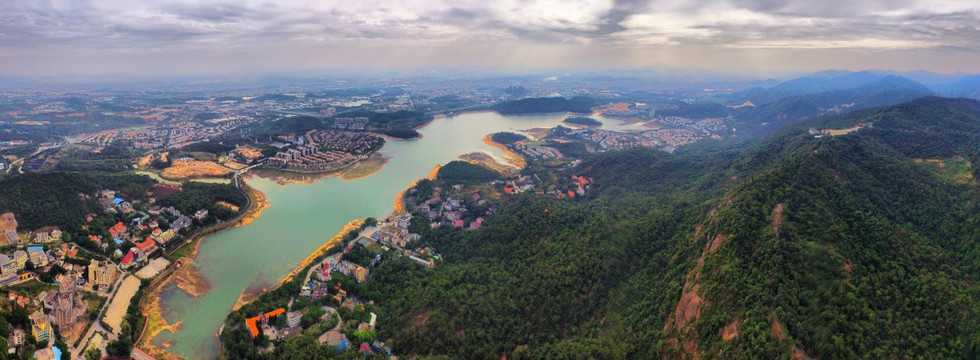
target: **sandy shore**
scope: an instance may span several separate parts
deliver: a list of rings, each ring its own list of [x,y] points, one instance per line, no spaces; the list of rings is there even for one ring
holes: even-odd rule
[[[167,359],[181,359],[178,356],[168,353],[163,349],[159,349],[151,344],[151,340],[164,331],[168,331],[172,333],[176,333],[184,322],[178,322],[174,324],[170,324],[162,317],[162,308],[160,304],[160,298],[156,296],[146,303],[147,309],[143,310],[147,318],[146,341],[139,347],[146,352],[154,356],[158,359],[166,358]],[[169,344],[164,344],[164,347],[169,347]]]
[[[505,146],[492,140],[492,134],[489,134],[483,137],[483,141],[488,145],[501,149],[505,154],[507,161],[522,170],[526,165],[526,160],[520,155],[511,151]]]
[[[378,172],[391,160],[391,156],[386,156],[380,153],[376,152],[371,154],[368,158],[360,161],[353,167],[339,174],[339,179],[346,181],[356,180],[370,176]]]
[[[174,273],[172,281],[175,281],[177,287],[192,297],[198,297],[207,293],[211,288],[210,282],[202,275],[201,275],[190,261],[185,261],[183,266]]]
[[[393,212],[388,218],[405,213],[404,194],[407,190],[412,188],[416,186],[418,182],[423,179],[417,179],[406,187],[406,190],[401,192],[397,195],[394,203]],[[428,174],[426,178],[430,180],[435,180],[438,173],[442,166],[441,164],[437,164]]]
[[[482,152],[473,152],[459,156],[460,160],[491,169],[505,176],[515,176],[519,174],[519,169],[511,165],[500,163],[489,154]]]
[[[262,192],[250,188],[246,192],[251,199],[252,206],[248,209],[243,217],[239,220],[235,226],[236,227],[247,225],[251,223],[254,219],[258,218],[261,214],[269,205],[267,198]],[[191,256],[196,256],[199,243],[195,248]]]

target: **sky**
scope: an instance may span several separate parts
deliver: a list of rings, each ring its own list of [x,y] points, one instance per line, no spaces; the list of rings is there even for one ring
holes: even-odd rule
[[[980,0],[590,0],[586,1],[452,0],[307,0],[1,0],[0,5],[0,75],[44,76],[118,74],[169,75],[251,72],[473,68],[507,72],[665,68],[706,68],[725,71],[801,71],[829,69],[880,69],[980,73]]]

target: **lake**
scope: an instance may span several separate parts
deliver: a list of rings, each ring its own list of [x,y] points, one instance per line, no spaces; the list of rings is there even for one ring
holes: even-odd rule
[[[444,164],[464,154],[476,151],[487,152],[504,164],[503,152],[481,141],[486,134],[502,131],[516,131],[540,127],[549,128],[560,124],[567,114],[553,114],[518,116],[503,116],[493,112],[477,112],[433,120],[429,125],[419,130],[424,138],[418,140],[388,141],[381,152],[391,157],[390,162],[373,175],[350,181],[329,177],[310,184],[293,183],[281,185],[270,179],[253,177],[246,181],[249,185],[265,194],[269,206],[259,217],[247,225],[230,229],[204,239],[194,262],[200,274],[209,280],[212,286],[209,292],[199,297],[191,297],[171,283],[162,290],[161,297],[164,318],[171,324],[182,321],[182,326],[175,335],[165,331],[152,341],[155,346],[175,341],[168,351],[190,359],[214,359],[219,351],[216,333],[244,290],[274,286],[301,261],[336,233],[350,220],[369,217],[383,218],[391,213],[395,197],[416,179],[424,177],[438,164]],[[602,128],[613,130],[638,129],[636,125],[621,125],[619,120],[594,117],[604,123]]]

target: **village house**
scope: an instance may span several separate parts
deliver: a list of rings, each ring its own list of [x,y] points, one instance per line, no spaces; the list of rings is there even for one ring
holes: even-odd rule
[[[359,283],[363,283],[366,282],[366,279],[368,275],[368,269],[364,267],[360,266],[358,266],[355,271],[355,278]]]
[[[135,261],[135,252],[134,254],[135,249],[131,249],[131,251],[126,253],[126,254],[122,259],[120,263],[121,268],[123,269],[127,269],[131,267],[134,263]]]
[[[47,232],[39,232],[35,234],[35,243],[46,243],[52,240],[49,233]]]
[[[22,250],[18,250],[13,253],[12,263],[15,270],[18,271],[24,269],[29,258],[26,252]]]
[[[6,231],[6,240],[7,244],[12,245],[20,245],[21,241],[19,236],[16,231],[17,230],[10,230]]]
[[[287,323],[288,327],[293,328],[299,327],[301,318],[303,314],[302,312],[298,311],[291,311],[287,313]]]
[[[88,269],[88,281],[92,284],[93,288],[99,285],[110,285],[114,283],[118,277],[118,274],[115,267],[111,263],[105,262],[100,262],[94,259],[92,259]]]
[[[164,231],[155,239],[161,244],[166,244],[176,237],[177,233],[172,229],[168,229],[170,230]]]
[[[32,326],[32,334],[36,341],[43,342],[51,338],[51,325],[48,317],[42,310],[38,310],[29,316]]]
[[[41,267],[48,265],[48,255],[44,251],[43,247],[39,246],[32,246],[28,248],[28,252],[30,261],[36,266]]]
[[[402,216],[398,216],[395,222],[395,227],[406,230],[409,228],[411,220],[411,216],[409,215],[400,215]]]
[[[191,226],[192,222],[192,220],[186,216],[180,215],[171,225],[171,229],[175,231],[178,231],[184,228]]]
[[[13,329],[12,330],[10,335],[8,338],[8,354],[11,353],[9,350],[14,349],[19,346],[23,345],[25,341],[25,332],[22,328],[18,327]]]
[[[136,246],[143,255],[142,257],[146,257],[153,252],[158,249],[156,243],[151,238],[147,238],[142,242],[135,243]]]

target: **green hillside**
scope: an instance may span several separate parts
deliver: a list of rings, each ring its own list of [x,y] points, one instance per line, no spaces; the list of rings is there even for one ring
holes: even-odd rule
[[[593,191],[572,200],[529,194],[504,198],[498,214],[477,231],[437,228],[423,235],[423,244],[438,249],[445,259],[434,268],[424,268],[406,259],[384,261],[357,293],[375,301],[379,334],[399,356],[426,358],[703,358],[707,359],[818,358],[975,358],[980,350],[980,292],[977,286],[980,257],[980,190],[975,180],[980,153],[980,102],[932,97],[894,106],[859,111],[843,116],[818,118],[758,140],[701,143],[669,153],[643,149],[595,154],[573,169],[558,170],[557,176],[584,175],[590,177]],[[874,124],[850,134],[817,138],[807,133],[807,127],[838,129],[870,122]],[[293,356],[311,350],[290,342]],[[224,336],[226,351],[241,349]]]

